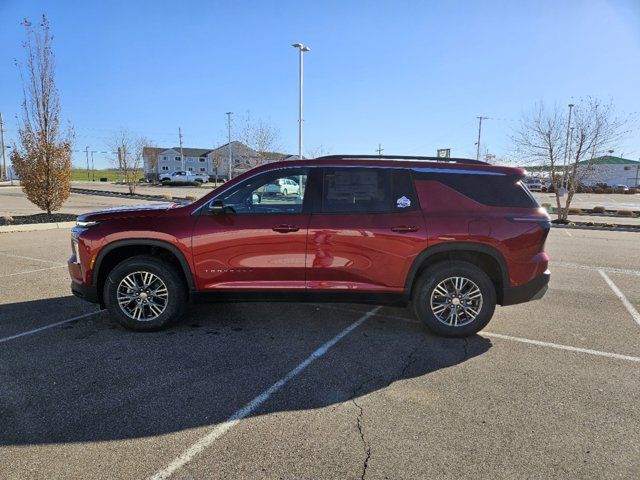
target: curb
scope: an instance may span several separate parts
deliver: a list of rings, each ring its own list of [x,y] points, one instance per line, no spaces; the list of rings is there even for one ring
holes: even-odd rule
[[[640,226],[636,227],[631,225],[617,225],[613,226],[597,225],[585,225],[575,224],[571,225],[553,224],[552,222],[552,228],[569,229],[577,229],[592,230],[607,231],[630,232],[640,233]]]
[[[68,222],[46,223],[41,223],[18,225],[10,225],[0,226],[0,233],[9,233],[18,232],[37,231],[59,229],[64,229],[71,228],[76,225],[76,221],[70,221]]]
[[[152,195],[136,194],[132,195],[122,192],[116,192],[100,190],[95,190],[82,188],[72,187],[70,192],[81,194],[112,197],[120,198],[135,199],[150,201],[162,202],[185,203],[193,201],[189,200],[185,197],[174,197],[170,200],[163,198],[162,195]]]

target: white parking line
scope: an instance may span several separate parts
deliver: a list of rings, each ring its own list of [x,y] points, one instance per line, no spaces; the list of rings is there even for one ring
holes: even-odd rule
[[[249,415],[259,407],[291,380],[297,376],[313,362],[322,356],[339,341],[377,312],[380,307],[376,307],[366,313],[316,350],[300,364],[242,408],[229,417],[226,421],[218,425],[188,448],[164,468],[153,475],[150,480],[159,480],[168,478],[186,464],[221,437],[241,420]]]
[[[31,330],[18,334],[2,338],[0,338],[0,343],[7,342],[19,338],[37,333],[49,329],[68,323],[84,318],[100,313],[99,309],[98,311],[91,312],[68,319],[51,324]]]
[[[59,266],[59,262],[42,259],[31,257],[12,254],[9,254],[4,252],[0,252],[0,255],[6,256],[8,257],[17,258],[35,261],[47,263],[51,263],[58,264]]]
[[[564,233],[565,233],[570,237],[574,236],[566,229],[563,229]]]
[[[19,272],[8,274],[0,275],[0,278],[10,277],[20,275],[38,272],[55,269],[66,267],[66,265],[58,265],[56,266],[37,269]]]
[[[631,275],[640,276],[640,270],[626,269],[613,267],[599,266],[593,266],[574,263],[570,262],[556,261],[551,261],[550,264],[553,267],[561,267],[581,270],[600,271],[617,274],[624,274]]]
[[[640,357],[631,356],[614,353],[600,351],[582,348],[569,346],[524,338],[482,331],[478,334],[492,337],[534,345],[558,349],[575,352],[584,353],[592,355],[607,357],[617,359],[635,362],[640,362]]]
[[[478,334],[523,343],[581,353],[630,361],[636,362],[640,362],[640,357],[637,357],[614,353],[565,345],[519,337],[500,334],[486,331],[482,331]],[[395,320],[415,324],[423,323],[417,319],[394,315],[375,313],[373,316]],[[343,307],[331,306],[325,306],[318,304],[314,304],[315,306],[336,310],[343,310],[349,312],[358,312],[357,310]]]
[[[615,284],[603,270],[599,270],[600,275],[601,275],[614,293],[621,301],[636,323],[640,326],[640,314],[635,308],[628,300]]]

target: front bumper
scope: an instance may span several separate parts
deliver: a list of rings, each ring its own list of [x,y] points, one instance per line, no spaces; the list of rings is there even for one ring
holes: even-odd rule
[[[517,304],[539,299],[543,297],[547,290],[550,277],[550,271],[547,270],[527,283],[523,285],[515,287],[509,287],[504,289],[501,305],[505,306]]]
[[[83,284],[76,283],[75,281],[71,281],[71,290],[74,295],[82,299],[91,303],[100,303],[97,293],[96,287]]]

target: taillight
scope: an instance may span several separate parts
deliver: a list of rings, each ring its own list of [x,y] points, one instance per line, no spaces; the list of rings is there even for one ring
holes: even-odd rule
[[[538,215],[534,216],[520,216],[506,217],[510,221],[522,223],[531,223],[536,224],[542,229],[542,233],[539,246],[538,253],[542,252],[551,227],[551,223],[548,216],[545,215],[544,217]]]

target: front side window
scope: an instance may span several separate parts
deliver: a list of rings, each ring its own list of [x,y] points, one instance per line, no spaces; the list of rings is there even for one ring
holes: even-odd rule
[[[263,173],[249,179],[234,187],[217,198],[222,200],[226,211],[233,214],[289,214],[302,212],[308,174],[308,169],[283,169]]]

